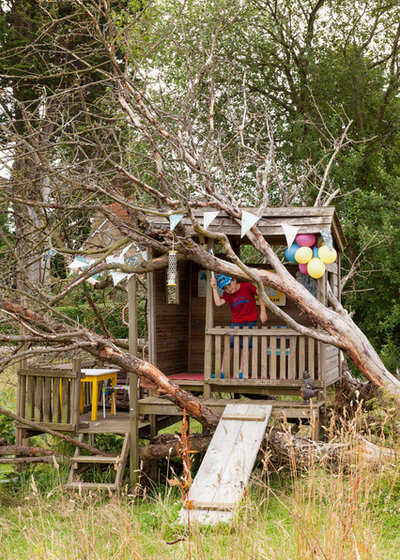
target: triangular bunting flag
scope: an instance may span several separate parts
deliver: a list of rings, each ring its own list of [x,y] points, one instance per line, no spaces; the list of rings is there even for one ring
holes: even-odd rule
[[[330,231],[328,230],[321,230],[320,233],[327,247],[331,250],[333,249],[333,239]]]
[[[90,261],[86,258],[84,257],[78,256],[74,258],[74,259],[68,266],[68,268],[70,268],[73,270],[80,269],[85,270],[90,265]]]
[[[205,229],[207,229],[214,219],[218,216],[219,212],[220,211],[214,211],[210,212],[204,212],[203,220],[204,228]]]
[[[110,274],[112,278],[114,287],[116,285],[126,277],[128,276],[128,274],[121,272],[116,271],[112,271]]]
[[[147,251],[145,251],[147,250],[143,251],[140,253],[142,257],[143,260],[147,261]]]
[[[296,236],[299,229],[297,226],[293,226],[286,224],[282,223],[281,225],[284,231],[288,247],[290,248],[294,241]]]
[[[129,265],[130,266],[132,266],[138,263],[139,259],[139,255],[138,254],[126,257],[125,258],[125,263]]]
[[[256,215],[250,213],[246,211],[242,211],[242,216],[241,233],[241,237],[243,237],[260,218]]]
[[[170,230],[173,231],[174,229],[182,219],[184,216],[184,214],[175,214],[169,216],[170,224]]]
[[[42,260],[47,261],[45,260],[49,260],[49,259],[57,254],[57,251],[54,249],[52,248],[44,252],[41,256],[42,256]]]

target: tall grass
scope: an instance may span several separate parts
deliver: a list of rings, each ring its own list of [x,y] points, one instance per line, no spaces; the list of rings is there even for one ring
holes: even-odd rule
[[[400,486],[399,467],[396,462],[372,465],[358,450],[358,430],[362,422],[361,409],[350,421],[341,421],[339,434],[333,421],[329,436],[334,443],[336,439],[349,443],[341,458],[332,466],[322,466],[312,455],[307,469],[297,470],[293,454],[290,467],[274,468],[268,462],[256,470],[242,502],[230,523],[206,527],[191,523],[190,548],[188,530],[176,522],[183,503],[179,487],[160,487],[148,493],[132,494],[126,487],[119,495],[92,491],[84,493],[67,491],[63,486],[67,475],[66,468],[38,466],[18,474],[18,481],[0,485],[0,559],[36,560],[161,559],[188,560],[188,550],[192,560],[264,560],[354,560],[398,560],[400,556]]]
[[[202,527],[191,524],[191,558],[198,560],[218,559],[269,559],[274,560],[321,559],[336,560],[353,559],[366,560],[370,558],[392,560],[400,558],[400,533],[396,530],[399,524],[400,490],[398,466],[389,464],[383,469],[372,469],[354,452],[354,462],[350,467],[343,461],[330,470],[324,469],[311,461],[309,470],[300,472],[293,468],[270,472],[264,469],[256,472],[241,504],[230,524]],[[64,473],[60,472],[58,482],[49,493],[37,483],[37,473],[31,477],[28,489],[16,496],[13,505],[2,506],[0,512],[0,559],[58,559],[62,560],[83,559],[188,559],[188,530],[176,522],[182,501],[177,488],[160,488],[146,498],[135,496],[126,489],[119,495],[94,493],[68,493],[62,486]]]

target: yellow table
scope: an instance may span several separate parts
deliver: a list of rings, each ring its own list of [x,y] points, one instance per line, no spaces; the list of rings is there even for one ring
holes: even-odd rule
[[[98,392],[98,385],[99,381],[106,381],[110,378],[114,387],[117,383],[117,375],[120,370],[119,369],[103,368],[82,368],[82,372],[85,376],[81,378],[80,395],[80,413],[83,413],[84,401],[84,387],[83,383],[92,383],[93,385],[92,397],[91,420],[93,421],[97,420]],[[111,409],[111,413],[115,415],[116,407],[116,397],[114,391],[111,398],[114,399]]]

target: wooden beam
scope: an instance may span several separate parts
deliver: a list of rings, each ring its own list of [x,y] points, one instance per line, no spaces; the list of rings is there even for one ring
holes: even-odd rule
[[[138,376],[131,372],[129,373],[130,396],[129,424],[130,442],[130,482],[133,488],[139,482],[139,430],[138,426],[139,418],[138,410],[139,390]],[[128,302],[129,324],[129,353],[135,356],[137,355],[137,338],[138,334],[137,319],[137,286],[136,275],[132,275],[128,281]]]

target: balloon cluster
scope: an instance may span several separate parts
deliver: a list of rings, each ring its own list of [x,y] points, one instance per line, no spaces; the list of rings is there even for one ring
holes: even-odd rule
[[[285,250],[285,256],[288,260],[299,264],[299,269],[303,274],[307,274],[313,278],[317,279],[323,276],[325,272],[325,264],[333,263],[337,259],[337,254],[334,248],[331,249],[325,244],[318,247],[317,242],[316,234],[298,234],[295,239],[295,242]]]

